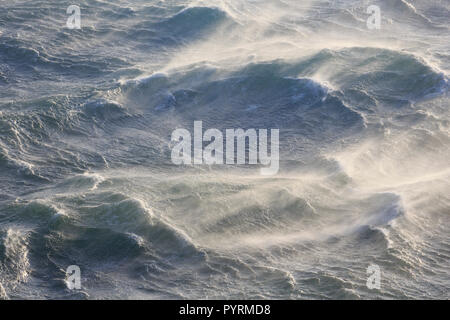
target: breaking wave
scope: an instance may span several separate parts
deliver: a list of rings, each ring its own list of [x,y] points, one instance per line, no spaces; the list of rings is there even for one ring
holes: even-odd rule
[[[441,1],[374,1],[383,7],[382,31],[366,30],[366,6],[359,1],[220,1],[117,1],[113,3],[83,1],[83,30],[69,30],[53,24],[68,19],[64,14],[69,2],[6,1],[0,15],[0,118],[0,298],[61,298],[80,299],[117,298],[192,299],[199,298],[271,299],[446,298],[450,253],[449,224],[449,166],[450,150],[448,5]],[[280,128],[280,173],[274,177],[262,177],[252,166],[175,166],[170,162],[172,130],[191,127],[197,119],[209,128]],[[366,289],[366,269],[371,263],[381,266],[385,281],[379,291]],[[83,290],[76,292],[67,289],[65,269],[72,264],[82,267]]]

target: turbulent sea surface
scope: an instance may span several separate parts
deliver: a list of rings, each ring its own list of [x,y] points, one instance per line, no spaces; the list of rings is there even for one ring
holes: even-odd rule
[[[449,87],[450,57],[450,2],[446,0],[225,0],[221,1],[83,0],[77,1],[3,0],[0,9],[0,297],[6,299],[183,299],[187,298],[284,299],[450,299],[450,130]],[[192,129],[194,120],[202,120],[205,128],[280,128],[280,174],[263,177],[255,166],[176,166],[171,163],[171,132],[177,128]],[[82,273],[82,290],[67,289],[66,268],[78,264]],[[81,7],[81,30],[66,28],[67,8],[74,3]],[[370,30],[365,26],[370,4],[381,8],[381,30]],[[368,265],[381,267],[381,289],[370,289],[366,286]]]

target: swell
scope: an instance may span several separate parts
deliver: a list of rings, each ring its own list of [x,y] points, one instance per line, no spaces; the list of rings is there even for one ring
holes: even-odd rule
[[[67,266],[75,264],[81,267],[86,281],[98,281],[100,275],[104,286],[111,287],[120,286],[120,279],[124,278],[133,282],[148,276],[149,268],[163,272],[172,272],[181,266],[201,262],[205,257],[205,253],[196,247],[186,235],[163,219],[154,215],[142,201],[114,192],[90,192],[78,195],[70,195],[76,188],[80,191],[91,185],[86,175],[78,178],[88,180],[77,187],[69,181],[71,188],[66,195],[51,199],[22,200],[3,208],[3,214],[10,218],[14,217],[15,223],[26,225],[29,232],[26,241],[9,237],[2,243],[6,249],[0,245],[0,273],[2,277],[2,286],[6,294],[18,292],[14,286],[26,282],[27,274],[31,272],[35,281],[47,281],[49,293],[57,296],[74,294],[66,288],[64,271]],[[136,266],[148,266],[137,271]],[[28,289],[33,289],[34,284],[30,284]],[[118,279],[110,278],[114,274]],[[161,294],[165,294],[162,285]]]
[[[302,138],[305,146],[323,141],[328,145],[346,136],[362,135],[368,124],[396,112],[399,116],[409,113],[413,104],[448,91],[447,77],[426,64],[420,59],[411,55],[383,49],[363,48],[351,48],[337,51],[323,50],[312,56],[298,61],[273,61],[262,63],[253,63],[229,72],[216,68],[198,66],[124,83],[114,89],[89,98],[62,98],[58,97],[22,103],[23,114],[12,111],[13,105],[4,105],[1,116],[2,126],[2,163],[27,174],[50,178],[56,177],[49,167],[56,165],[65,173],[78,173],[83,170],[127,163],[127,148],[125,127],[130,132],[138,132],[152,140],[159,141],[153,147],[157,162],[165,162],[169,151],[164,144],[172,129],[180,125],[191,126],[194,120],[203,119],[205,126],[218,128],[237,127],[248,128],[283,127],[287,140]],[[99,143],[112,141],[109,137],[121,138],[114,155]],[[55,155],[50,164],[35,159],[43,153]],[[81,146],[83,140],[90,135],[93,140],[87,145]],[[82,156],[75,157],[74,147]],[[149,158],[137,162],[148,164]],[[143,144],[147,146],[148,142],[142,141],[136,147]]]
[[[59,2],[55,15],[50,14],[51,5],[36,1],[31,15],[29,0],[0,11],[0,89],[0,178],[0,297],[116,298],[121,297],[190,298],[194,297],[283,298],[437,297],[447,293],[442,280],[448,277],[448,146],[448,75],[444,72],[447,61],[445,39],[447,7],[442,2],[424,11],[425,1],[384,1],[382,32],[365,31],[365,9],[358,2],[339,2],[339,15],[330,10],[286,0],[282,4],[233,1],[204,7],[167,2],[126,4],[95,1],[83,4],[84,30],[64,30],[66,2]],[[281,128],[282,168],[279,177],[263,179],[242,168],[172,167],[170,160],[170,133],[177,127],[191,128],[193,120],[202,120],[208,128]],[[383,283],[383,289],[374,293],[365,288],[366,267],[373,262],[383,267],[383,274],[400,280]],[[87,287],[77,295],[67,290],[64,269],[73,263],[82,267]],[[320,15],[315,22],[310,20],[314,10]]]
[[[169,33],[173,36],[182,39],[193,39],[206,36],[210,32],[218,27],[218,26],[227,22],[231,23],[232,19],[223,11],[218,8],[204,7],[187,7],[174,15],[156,24],[156,28],[160,31]]]

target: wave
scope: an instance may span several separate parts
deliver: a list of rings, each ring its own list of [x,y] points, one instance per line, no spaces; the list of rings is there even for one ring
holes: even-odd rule
[[[450,121],[448,107],[448,5],[442,1],[376,0],[382,11],[381,30],[367,30],[367,7],[360,1],[206,1],[126,1],[82,3],[82,30],[64,29],[66,1],[52,4],[4,1],[0,17],[0,188],[0,298],[67,298],[72,299],[145,298],[190,299],[195,298],[258,299],[341,298],[425,298],[445,296],[450,252],[448,237]],[[194,120],[202,120],[205,128],[280,128],[280,171],[276,177],[260,177],[251,166],[174,166],[170,160],[171,134],[175,128],[192,128]],[[367,265],[379,264],[386,280],[380,290],[368,291],[365,284]],[[83,290],[74,293],[67,288],[65,269],[71,264],[82,267]]]
[[[28,256],[29,255],[27,234],[20,230],[9,228],[5,230],[0,230],[0,299],[8,299],[7,290],[10,291],[15,289],[19,285],[28,281],[29,275],[31,271]]]
[[[157,28],[170,33],[182,39],[196,37],[204,35],[211,31],[212,29],[216,28],[221,24],[227,21],[231,21],[231,18],[223,11],[218,8],[204,7],[189,7],[182,10],[178,13],[167,19],[157,24]]]

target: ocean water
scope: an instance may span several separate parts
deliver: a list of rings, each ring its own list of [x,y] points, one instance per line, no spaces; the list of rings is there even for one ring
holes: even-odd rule
[[[450,117],[449,100],[450,42],[450,2],[446,0],[185,0],[81,0],[77,1],[3,0],[0,9],[0,297],[6,299],[442,299],[450,299]],[[280,128],[280,172],[275,176],[262,177],[254,166],[175,166],[171,161],[171,132],[177,128],[191,129],[195,120],[202,120],[205,128]],[[81,29],[68,29],[66,9],[74,3],[81,8]],[[81,269],[81,290],[69,289],[66,271],[73,264]],[[380,7],[380,30],[367,27],[367,9],[371,4]],[[377,265],[381,273],[380,288],[369,288],[367,268]]]

